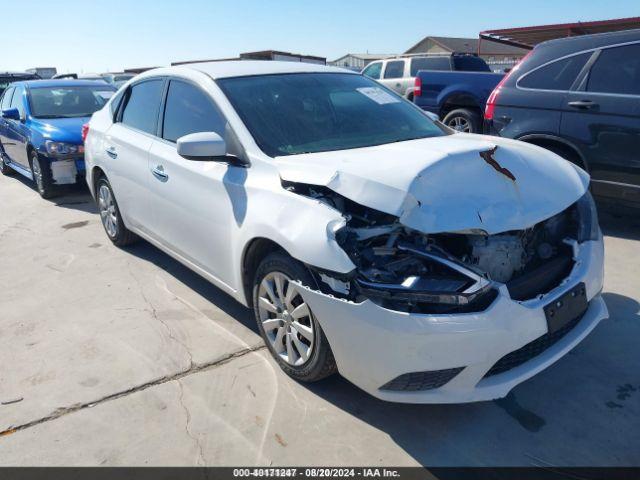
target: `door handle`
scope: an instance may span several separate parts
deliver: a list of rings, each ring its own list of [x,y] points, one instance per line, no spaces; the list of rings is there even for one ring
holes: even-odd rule
[[[109,146],[105,148],[105,152],[112,158],[117,158],[117,152],[115,147],[113,146]]]
[[[588,109],[593,108],[598,106],[598,104],[592,101],[588,100],[577,100],[579,101],[574,101],[568,102],[568,105],[575,108],[582,109]]]
[[[163,182],[167,181],[169,177],[167,173],[164,171],[164,167],[161,165],[159,165],[152,169],[152,172],[156,178]]]

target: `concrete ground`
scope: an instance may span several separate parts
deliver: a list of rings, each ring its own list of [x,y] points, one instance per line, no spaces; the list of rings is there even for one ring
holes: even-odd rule
[[[88,193],[78,189],[52,201],[43,201],[25,179],[0,177],[0,465],[6,465],[424,465],[434,466],[589,465],[623,466],[640,464],[640,273],[640,222],[637,217],[603,216],[607,252],[605,294],[611,315],[580,346],[552,367],[521,385],[502,401],[460,405],[402,405],[377,401],[338,376],[313,385],[300,385],[283,374],[265,352],[250,312],[193,273],[145,242],[124,250],[113,247],[105,235]]]

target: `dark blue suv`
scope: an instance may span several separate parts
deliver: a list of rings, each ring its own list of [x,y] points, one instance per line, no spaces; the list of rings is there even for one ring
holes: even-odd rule
[[[72,184],[84,177],[84,150],[82,136],[82,126],[89,121],[92,114],[101,108],[114,93],[115,88],[105,82],[95,81],[38,80],[12,83],[5,91],[0,100],[1,117],[0,122],[0,164],[2,173],[6,175],[17,172],[35,181],[41,197],[48,198],[55,194],[56,185]]]
[[[576,37],[546,42],[539,45],[498,85],[487,101],[485,131],[491,134],[523,140],[549,149],[584,168],[591,175],[593,194],[633,206],[640,206],[640,29],[620,32]]]

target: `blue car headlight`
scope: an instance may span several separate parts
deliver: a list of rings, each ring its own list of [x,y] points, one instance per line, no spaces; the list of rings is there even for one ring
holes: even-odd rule
[[[79,145],[63,142],[58,142],[49,140],[45,142],[45,147],[48,154],[52,156],[66,156],[80,154],[84,153],[84,149],[83,145]]]
[[[576,204],[579,220],[578,237],[579,242],[598,240],[600,233],[597,210],[594,200],[590,192],[588,190],[578,201]]]

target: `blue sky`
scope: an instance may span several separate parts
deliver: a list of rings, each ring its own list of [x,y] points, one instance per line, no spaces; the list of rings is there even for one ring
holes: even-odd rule
[[[426,35],[477,37],[479,31],[487,29],[640,16],[640,2],[636,0],[531,0],[527,1],[481,0],[434,1],[350,0],[262,0],[154,0],[4,0],[2,28],[3,50],[0,60],[0,69],[21,70],[36,66],[56,66],[60,72],[94,72],[134,67],[167,65],[172,61],[236,56],[243,51],[274,49],[323,56],[331,60],[349,52],[396,53],[404,51]]]

